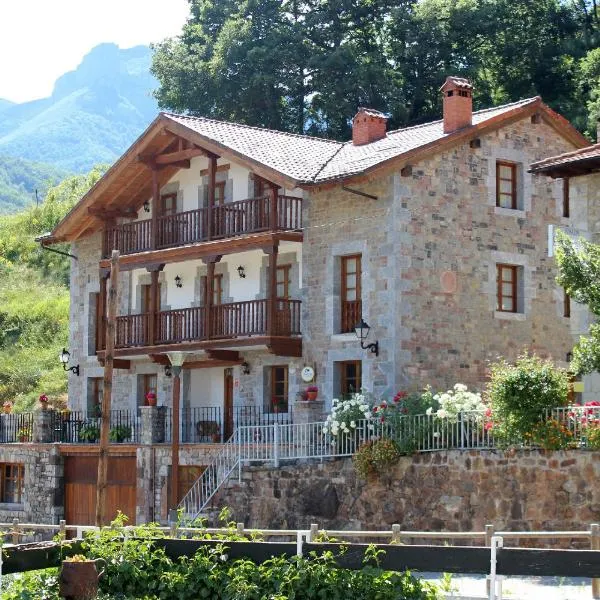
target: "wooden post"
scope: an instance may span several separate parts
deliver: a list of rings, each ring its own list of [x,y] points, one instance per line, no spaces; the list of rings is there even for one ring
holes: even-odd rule
[[[207,208],[208,226],[207,239],[211,241],[214,227],[213,216],[213,209],[215,202],[216,173],[217,167],[217,155],[210,155],[208,158],[209,162],[208,171],[208,199],[207,197],[208,204]]]
[[[278,229],[278,208],[277,204],[278,196],[278,187],[272,184],[269,195],[270,197],[270,214],[269,218],[270,222],[270,230],[274,231]]]
[[[207,263],[206,289],[205,290],[206,295],[205,300],[205,338],[211,340],[212,328],[214,289],[214,283],[215,263],[211,261]]]
[[[173,381],[172,400],[172,438],[171,483],[171,492],[170,509],[176,511],[179,503],[178,498],[178,489],[179,479],[178,475],[179,463],[179,440],[180,412],[181,366],[172,366],[172,377]],[[176,520],[171,516],[171,520]]]
[[[106,500],[107,486],[108,452],[111,404],[116,321],[117,313],[118,287],[119,271],[119,250],[112,250],[110,276],[110,283],[108,297],[108,312],[106,330],[106,343],[103,388],[102,411],[97,483],[96,508],[96,526],[101,527],[106,524]]]
[[[158,243],[158,219],[160,211],[160,195],[158,177],[158,170],[156,167],[152,167],[152,203],[151,226],[151,248],[156,250]]]
[[[600,524],[591,524],[590,531],[590,542],[591,550],[600,550]],[[595,600],[600,598],[600,578],[592,578],[592,596]]]
[[[96,344],[97,350],[103,350],[105,347],[106,319],[107,276],[101,274],[100,281],[100,285],[97,320],[97,337]]]
[[[267,328],[267,335],[270,336],[276,335],[276,313],[277,277],[277,262],[278,246],[274,245],[266,250],[265,250],[269,255],[269,272],[268,295],[268,300],[267,305],[268,309]]]
[[[150,303],[150,314],[148,318],[148,345],[154,345],[156,340],[156,329],[159,300],[158,296],[159,286],[159,271],[155,269],[151,271]]]

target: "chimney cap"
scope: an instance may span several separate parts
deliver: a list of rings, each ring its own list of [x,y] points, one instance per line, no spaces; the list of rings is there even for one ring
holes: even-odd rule
[[[387,121],[388,117],[383,113],[374,109],[366,107],[358,107],[358,111],[354,118],[360,115],[364,115],[383,119]]]
[[[472,90],[473,87],[469,80],[465,78],[453,76],[448,76],[445,81],[443,85],[441,86],[440,91],[444,91],[449,87]]]

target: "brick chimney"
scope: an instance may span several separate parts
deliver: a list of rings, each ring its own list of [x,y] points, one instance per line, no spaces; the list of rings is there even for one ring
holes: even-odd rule
[[[472,125],[472,85],[467,79],[458,77],[449,76],[443,85],[440,89],[443,95],[443,111],[444,133],[451,133],[458,130]]]
[[[354,146],[362,145],[382,139],[386,137],[386,127],[387,117],[382,113],[373,109],[363,107],[359,107],[357,113],[354,117],[352,123],[352,141]]]

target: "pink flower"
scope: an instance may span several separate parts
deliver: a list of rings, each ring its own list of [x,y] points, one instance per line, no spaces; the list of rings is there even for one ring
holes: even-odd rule
[[[47,396],[48,395],[43,394],[39,396],[39,402],[46,404],[49,400]]]

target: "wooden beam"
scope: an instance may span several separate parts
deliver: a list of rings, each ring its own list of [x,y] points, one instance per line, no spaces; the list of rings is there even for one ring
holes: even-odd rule
[[[88,210],[88,214],[99,217],[104,219],[125,218],[131,218],[137,216],[137,211],[132,208],[111,209],[107,209],[96,207],[89,207]]]
[[[182,369],[201,369],[206,368],[225,367],[229,367],[238,365],[242,364],[243,360],[241,358],[235,361],[221,360],[204,360],[192,361],[184,363]]]
[[[297,357],[302,357],[302,341],[299,339],[289,339],[291,340],[271,341],[268,346],[269,353],[280,356]]]
[[[216,171],[219,172],[228,171],[230,168],[230,164],[221,164],[223,165],[218,165]],[[208,175],[209,173],[209,169],[201,169],[200,172],[200,176],[203,177]]]
[[[303,239],[303,232],[265,232],[257,234],[252,234],[224,240],[217,240],[178,247],[144,252],[123,256],[120,260],[122,270],[128,270],[144,268],[149,264],[162,263],[166,264],[215,256],[219,256],[246,251],[271,247],[273,243],[288,241],[301,243]],[[109,263],[109,259],[102,259],[100,263],[100,268],[106,268]]]
[[[113,361],[113,369],[131,370],[131,361],[123,359],[116,359],[116,357]],[[105,363],[105,358],[99,358],[98,361],[103,367]]]
[[[158,242],[158,218],[160,210],[160,197],[158,177],[158,173],[156,169],[152,169],[152,207],[151,220],[152,218],[151,227],[151,248],[156,249]]]
[[[150,354],[149,356],[152,362],[156,364],[158,364],[162,366],[166,366],[170,365],[170,363],[169,359],[166,354]]]
[[[107,480],[109,435],[111,407],[114,353],[115,342],[118,294],[119,264],[119,250],[113,250],[111,258],[111,271],[108,301],[108,309],[106,342],[103,389],[101,425],[97,482],[96,511],[95,520],[96,526],[101,527],[107,524],[106,517]]]
[[[233,361],[231,362],[241,361],[240,355],[238,351],[225,350],[211,349],[207,349],[206,352],[210,359],[214,360],[227,361]]]
[[[201,149],[196,147],[197,148],[191,148],[165,154],[161,154],[154,157],[154,161],[156,165],[166,165],[179,162],[200,156],[204,156],[205,152]]]

